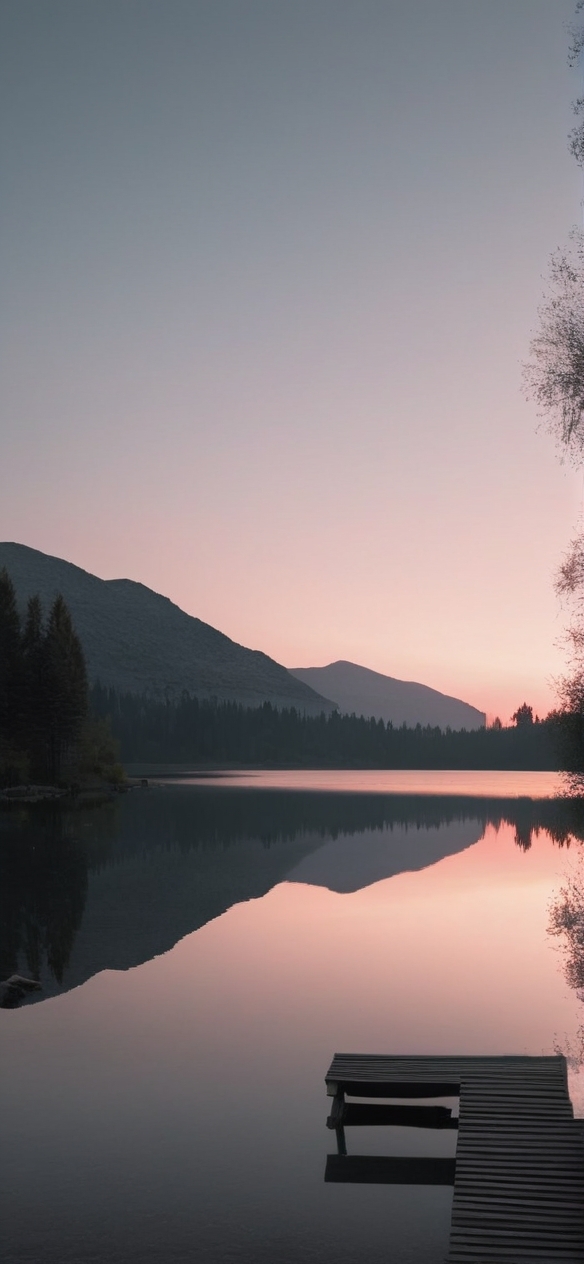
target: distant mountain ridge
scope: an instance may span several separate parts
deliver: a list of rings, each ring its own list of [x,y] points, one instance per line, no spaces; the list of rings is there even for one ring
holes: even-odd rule
[[[395,726],[414,727],[418,724],[458,730],[485,727],[486,715],[471,705],[417,682],[405,681],[390,677],[344,660],[340,660],[321,668],[290,668],[291,673],[300,681],[336,701],[341,712],[390,721]]]
[[[293,707],[312,715],[332,711],[335,705],[289,673],[287,669],[262,652],[243,647],[209,625],[185,613],[165,597],[139,583],[125,579],[103,580],[68,562],[20,544],[0,543],[0,568],[5,567],[13,581],[22,611],[31,595],[39,593],[46,612],[55,595],[60,592],[68,605],[85,653],[90,679],[121,691],[172,700],[179,699],[184,691],[201,698],[215,697],[221,701],[233,700],[253,708],[267,701],[280,708]]]

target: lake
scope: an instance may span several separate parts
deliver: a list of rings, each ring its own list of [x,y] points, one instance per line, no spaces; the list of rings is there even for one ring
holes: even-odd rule
[[[584,960],[581,943],[551,932],[563,906],[584,910],[583,807],[566,799],[554,800],[558,776],[545,773],[327,773],[188,774],[130,793],[99,809],[20,808],[0,816],[0,978],[14,971],[41,978],[43,987],[18,1007],[1,1011],[2,1239],[7,1264],[135,1264],[311,1262],[437,1264],[447,1251],[451,1200],[449,1188],[324,1183],[326,1156],[335,1151],[335,1134],[326,1129],[325,1074],[334,1052],[494,1054],[569,1054],[571,1094],[578,1114],[584,1114],[584,1077],[581,1071],[583,1005],[577,992]],[[455,1154],[456,1132],[394,1127],[349,1129],[348,1150],[356,1154]]]

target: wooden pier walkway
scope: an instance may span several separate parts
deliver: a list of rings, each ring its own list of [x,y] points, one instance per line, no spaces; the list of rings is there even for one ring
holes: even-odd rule
[[[325,1179],[411,1183],[452,1183],[454,1188],[448,1264],[584,1264],[584,1147],[581,1121],[575,1121],[568,1091],[566,1063],[564,1057],[418,1057],[336,1054],[326,1077],[327,1091],[334,1099],[328,1125],[336,1131],[339,1154],[329,1157]],[[460,1096],[456,1159],[346,1156],[344,1128],[358,1123],[403,1123],[421,1127],[456,1127],[456,1121],[444,1107],[382,1106],[345,1102],[346,1095],[361,1098],[421,1099]],[[433,1118],[421,1112],[442,1111]]]

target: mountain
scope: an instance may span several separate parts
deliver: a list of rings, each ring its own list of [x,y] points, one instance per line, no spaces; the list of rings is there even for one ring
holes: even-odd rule
[[[253,707],[268,701],[279,707],[293,707],[312,715],[331,711],[335,706],[263,653],[243,647],[142,584],[125,579],[105,581],[68,562],[17,543],[0,543],[0,568],[5,567],[12,578],[22,610],[30,596],[38,592],[46,611],[57,593],[61,593],[69,607],[85,653],[90,681],[113,687],[120,691],[171,699],[180,697],[185,689],[193,696],[233,700]]]
[[[455,729],[475,729],[485,726],[486,715],[468,704],[419,683],[399,680],[346,661],[341,660],[320,668],[294,668],[289,670],[298,680],[335,701],[341,712],[390,721],[395,726],[420,724]]]

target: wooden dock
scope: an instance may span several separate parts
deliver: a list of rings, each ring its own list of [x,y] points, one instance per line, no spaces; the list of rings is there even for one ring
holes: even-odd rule
[[[334,1098],[328,1124],[337,1134],[338,1155],[329,1156],[325,1179],[401,1183],[452,1183],[454,1188],[448,1264],[584,1264],[584,1147],[581,1121],[575,1121],[568,1090],[566,1063],[564,1057],[418,1057],[336,1054],[326,1076],[327,1093]],[[368,1123],[397,1123],[421,1127],[456,1127],[455,1118],[443,1107],[404,1106],[403,1100],[459,1096],[458,1137],[455,1159],[347,1156],[344,1127]],[[346,1102],[347,1093],[350,1097],[402,1099],[402,1105],[384,1106]]]

